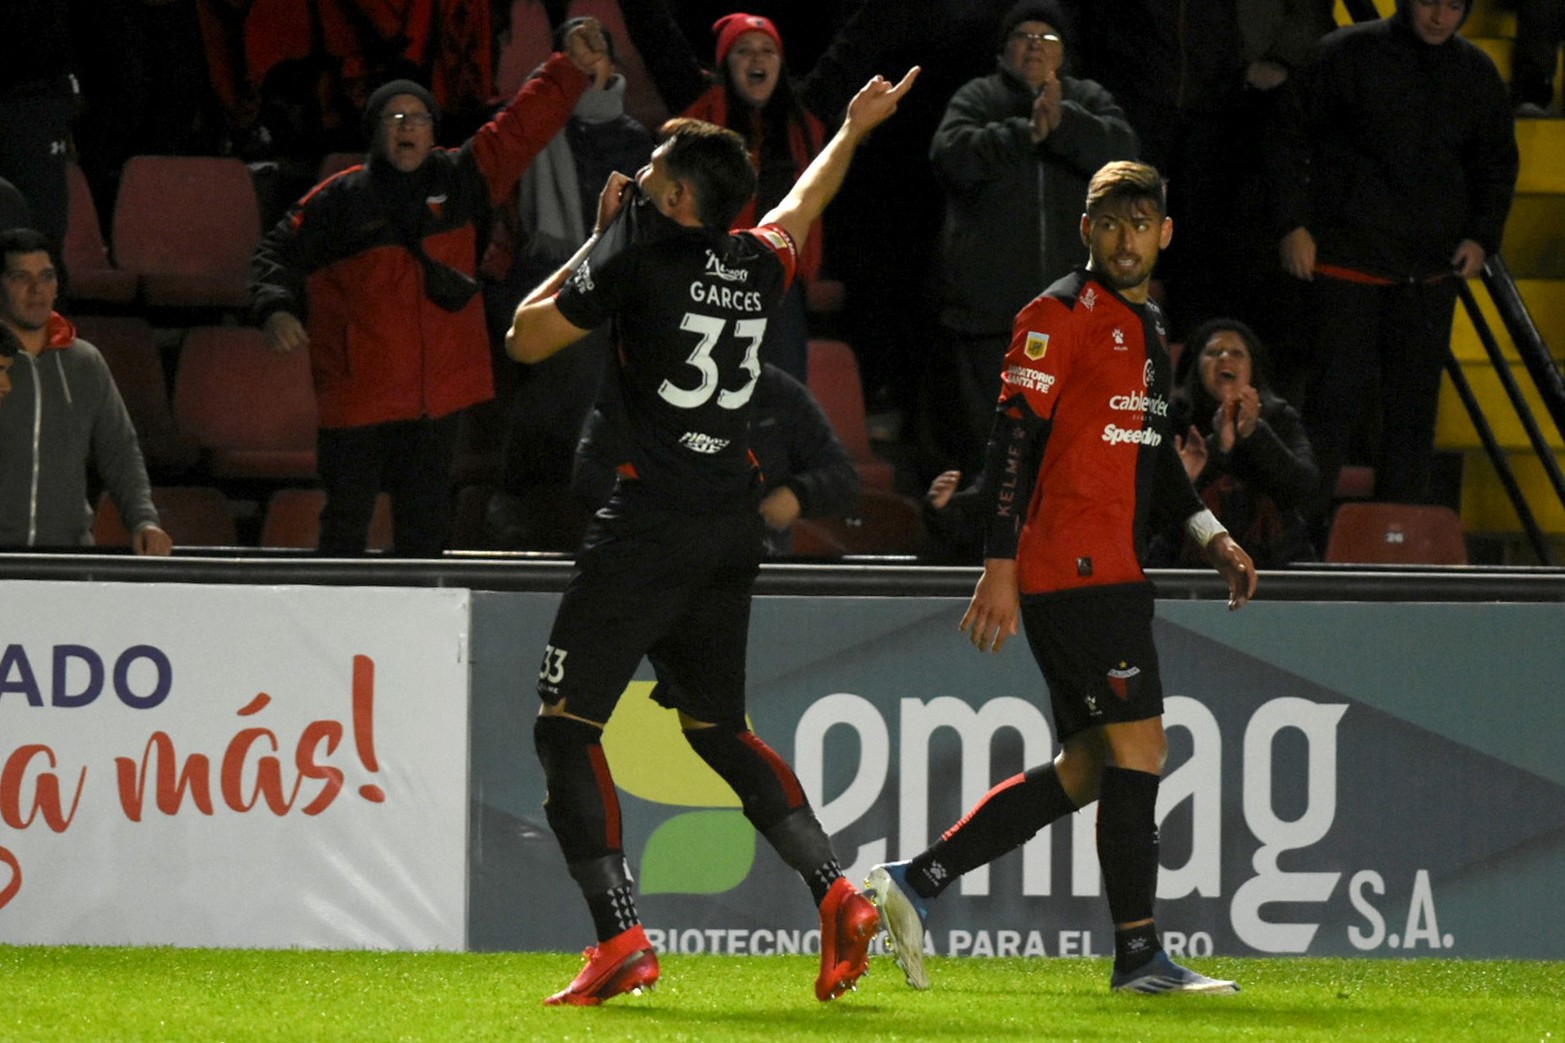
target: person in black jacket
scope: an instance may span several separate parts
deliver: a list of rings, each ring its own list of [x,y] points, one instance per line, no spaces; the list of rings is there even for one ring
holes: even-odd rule
[[[1135,158],[1138,139],[1111,94],[1095,82],[1068,75],[1068,31],[1060,6],[1051,0],[1026,0],[1013,6],[997,27],[995,71],[964,84],[951,99],[932,141],[929,157],[945,193],[946,213],[942,234],[941,345],[933,365],[944,370],[959,391],[955,400],[924,411],[944,464],[973,474],[980,470],[1014,315],[1042,289],[1087,260],[1079,232],[1081,205],[1090,176],[1110,160]]]
[[[1220,318],[1207,321],[1193,331],[1181,363],[1182,376],[1169,410],[1180,454],[1196,491],[1220,522],[1238,537],[1260,568],[1276,568],[1293,561],[1316,559],[1299,507],[1315,492],[1319,477],[1312,450],[1298,413],[1270,388],[1265,347],[1251,328],[1236,319]],[[1153,536],[1146,563],[1153,567],[1205,567],[1205,558],[1180,528]]]
[[[1385,19],[1341,28],[1322,40],[1316,59],[1289,82],[1267,158],[1276,199],[1280,258],[1285,271],[1306,283],[1306,376],[1302,415],[1321,470],[1321,483],[1309,513],[1317,539],[1324,533],[1336,480],[1360,421],[1378,408],[1382,435],[1375,457],[1376,498],[1396,502],[1428,502],[1439,385],[1449,346],[1458,279],[1473,278],[1499,248],[1520,164],[1507,88],[1489,57],[1457,32],[1469,13],[1466,0],[1399,0],[1396,11]]]

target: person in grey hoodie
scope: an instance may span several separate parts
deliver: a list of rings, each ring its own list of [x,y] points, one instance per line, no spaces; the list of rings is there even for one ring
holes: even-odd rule
[[[943,429],[932,432],[943,465],[979,473],[1015,314],[1048,285],[1086,262],[1087,250],[1079,235],[1082,202],[1090,177],[1108,161],[1135,159],[1138,138],[1108,90],[1091,81],[1068,75],[1068,28],[1062,8],[1052,0],[1026,0],[1013,6],[998,27],[995,72],[968,82],[953,95],[932,140],[929,159],[945,192],[940,322],[943,331],[936,364],[947,368],[959,389],[958,408],[946,413]],[[927,421],[940,428],[941,409],[928,414]]]
[[[0,275],[0,323],[19,344],[6,374],[11,392],[0,397],[0,546],[69,548],[92,545],[93,509],[86,496],[89,460],[117,506],[138,554],[168,555],[173,543],[159,523],[136,433],[104,358],[95,347],[77,337],[73,324],[53,310],[58,294],[58,277],[44,235],[28,228],[0,231],[3,271]]]

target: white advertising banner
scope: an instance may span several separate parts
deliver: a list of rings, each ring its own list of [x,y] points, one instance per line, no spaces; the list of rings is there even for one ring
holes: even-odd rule
[[[259,947],[462,949],[465,944],[469,592],[461,590],[26,582],[0,582],[0,942]]]

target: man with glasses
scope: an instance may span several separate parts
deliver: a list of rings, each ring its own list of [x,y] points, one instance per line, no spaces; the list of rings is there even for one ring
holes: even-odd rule
[[[392,81],[373,92],[364,111],[364,129],[371,146],[365,162],[323,182],[301,199],[263,240],[252,259],[252,310],[275,351],[309,350],[319,408],[318,469],[326,489],[318,549],[331,557],[363,554],[377,493],[390,493],[397,556],[439,556],[445,547],[451,514],[450,476],[460,411],[494,396],[491,354],[475,276],[480,222],[487,224],[492,207],[509,196],[521,174],[566,122],[597,66],[608,59],[600,26],[589,18],[570,32],[565,53],[553,55],[507,107],[457,150],[437,147],[441,113],[430,90],[409,80]]]
[[[948,416],[947,429],[930,431],[940,465],[973,474],[979,469],[1014,314],[1041,289],[1087,260],[1076,226],[1089,177],[1107,161],[1136,158],[1137,139],[1115,99],[1099,84],[1067,75],[1067,25],[1055,0],[1031,0],[1015,5],[1000,24],[996,43],[997,69],[962,86],[951,99],[933,139],[929,156],[947,197],[942,242],[941,343],[935,360],[947,377],[934,386],[959,386],[958,409],[944,404],[928,417]]]

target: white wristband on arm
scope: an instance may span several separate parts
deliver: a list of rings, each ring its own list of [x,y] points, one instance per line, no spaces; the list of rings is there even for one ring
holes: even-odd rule
[[[1215,537],[1228,531],[1210,510],[1204,508],[1188,518],[1185,523],[1186,532],[1201,548],[1206,548]]]

